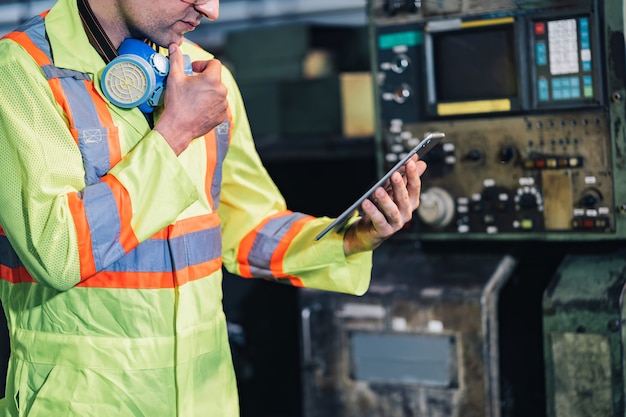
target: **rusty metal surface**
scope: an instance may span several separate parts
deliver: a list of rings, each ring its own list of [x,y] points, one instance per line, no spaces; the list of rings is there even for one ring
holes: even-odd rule
[[[506,281],[515,263],[510,257],[500,255],[424,254],[405,247],[392,251],[378,250],[372,285],[366,296],[358,297],[314,291],[302,291],[301,304],[304,313],[303,328],[304,346],[303,363],[304,417],[340,417],[484,417],[490,408],[488,379],[493,376],[491,360],[497,356],[497,347],[486,348],[492,332],[498,331],[485,315],[485,310],[498,303],[487,304],[485,300],[498,295],[492,290]],[[426,384],[374,383],[356,379],[353,370],[351,336],[355,332],[377,334],[439,335],[449,337],[454,343],[453,382],[447,387],[433,387]]]
[[[543,306],[543,320],[547,413],[547,417],[592,417],[625,415],[623,349],[623,296],[626,284],[626,254],[624,250],[604,255],[570,255],[564,259],[544,293]]]

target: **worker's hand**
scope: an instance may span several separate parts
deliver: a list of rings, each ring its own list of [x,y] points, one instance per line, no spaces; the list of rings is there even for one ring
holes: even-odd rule
[[[164,110],[157,123],[155,128],[167,141],[177,155],[184,151],[192,140],[209,132],[226,119],[228,106],[227,99],[227,88],[222,84],[221,77],[222,66],[219,60],[198,61],[191,63],[195,74],[192,76],[186,75],[184,71],[184,56],[177,45],[173,44],[169,48],[170,70],[167,80],[167,86],[165,91]]]
[[[391,177],[390,185],[388,189],[381,187],[375,190],[372,198],[364,201],[361,207],[364,214],[360,220],[352,224],[344,235],[344,251],[347,256],[359,252],[373,250],[385,240],[401,229],[412,217],[413,212],[418,208],[421,188],[420,176],[426,170],[426,164],[422,161],[417,161],[417,156],[415,156],[405,164],[405,176],[396,171]]]

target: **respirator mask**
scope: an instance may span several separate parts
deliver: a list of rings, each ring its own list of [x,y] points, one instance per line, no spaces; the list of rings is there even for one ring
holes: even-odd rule
[[[166,79],[170,69],[169,59],[164,55],[157,52],[143,41],[136,39],[125,39],[118,49],[119,56],[112,60],[104,69],[101,80],[101,88],[107,99],[117,106],[123,108],[129,108],[138,107],[144,113],[152,113],[155,107],[162,105]],[[192,75],[191,61],[188,55],[184,55],[186,75]]]

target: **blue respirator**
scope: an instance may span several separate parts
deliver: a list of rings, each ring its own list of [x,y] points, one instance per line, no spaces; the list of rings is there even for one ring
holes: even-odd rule
[[[162,105],[166,79],[170,69],[169,59],[164,55],[157,52],[143,41],[136,39],[125,39],[118,49],[119,56],[112,60],[105,68],[102,75],[101,86],[104,95],[115,105],[122,108],[129,108],[138,107],[144,113],[152,113],[155,107]],[[185,55],[185,71],[186,75],[192,75],[191,62],[189,56]]]

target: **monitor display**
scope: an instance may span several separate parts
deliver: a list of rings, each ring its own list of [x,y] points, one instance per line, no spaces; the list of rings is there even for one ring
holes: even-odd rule
[[[434,84],[437,102],[487,100],[517,97],[518,92],[513,24],[502,25],[432,33]]]

